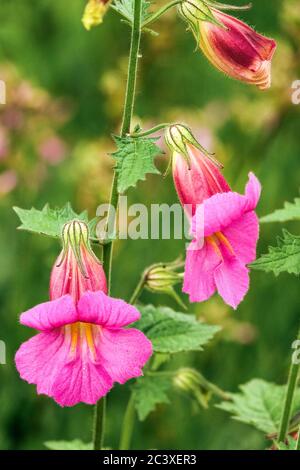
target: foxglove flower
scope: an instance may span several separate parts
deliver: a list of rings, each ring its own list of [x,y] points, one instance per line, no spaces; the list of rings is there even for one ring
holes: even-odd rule
[[[167,144],[172,152],[172,167],[174,184],[179,198],[182,205],[190,217],[195,214],[197,206],[217,192],[226,192],[231,190],[220,170],[223,166],[209,154],[197,141],[190,130],[186,126],[177,124],[168,127],[165,137]]]
[[[212,296],[216,290],[227,304],[235,309],[243,299],[249,288],[249,272],[246,265],[256,259],[256,248],[259,232],[258,220],[254,211],[259,200],[261,188],[259,182],[254,174],[250,173],[244,196],[235,192],[218,193],[205,200],[197,209],[192,221],[192,231],[194,238],[187,250],[183,291],[189,294],[190,302],[203,302]]]
[[[62,406],[72,406],[80,402],[94,404],[110,390],[115,382],[123,384],[129,379],[142,375],[142,368],[152,353],[152,347],[150,342],[139,330],[123,328],[140,319],[140,314],[137,309],[122,300],[114,299],[106,295],[106,282],[104,273],[101,265],[93,253],[89,244],[88,228],[83,222],[73,221],[65,226],[63,233],[64,248],[52,271],[50,287],[50,301],[38,305],[22,314],[20,320],[21,324],[39,330],[38,334],[22,345],[16,354],[16,365],[21,377],[28,382],[36,384],[38,394],[45,394],[51,397]]]
[[[189,0],[181,4],[179,8],[181,14],[189,23],[195,36],[200,48],[213,65],[218,69],[233,78],[254,85],[263,90],[269,88],[271,84],[271,61],[276,48],[276,42],[272,39],[266,37],[260,34],[243,22],[211,6],[215,2],[206,2],[206,0]]]

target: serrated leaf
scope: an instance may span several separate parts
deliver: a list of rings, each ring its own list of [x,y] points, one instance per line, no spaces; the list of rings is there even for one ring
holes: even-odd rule
[[[150,138],[137,138],[125,137],[123,138],[115,136],[114,138],[118,148],[118,150],[112,154],[116,161],[116,165],[115,169],[118,174],[118,192],[123,193],[130,187],[136,185],[138,181],[145,179],[147,173],[158,174],[160,173],[154,164],[154,158],[163,152],[161,150],[155,143],[156,139]]]
[[[167,392],[172,385],[171,379],[166,377],[157,377],[146,376],[137,380],[132,389],[133,391],[133,396],[135,407],[137,411],[139,419],[142,421],[148,416],[148,414],[154,410],[158,404],[168,404],[169,400]]]
[[[252,269],[261,270],[268,272],[273,272],[277,276],[283,272],[299,275],[300,273],[300,236],[290,234],[287,230],[283,230],[283,238],[278,238],[278,247],[269,247],[269,253],[263,255],[250,265]]]
[[[134,13],[134,0],[115,0],[113,4],[112,3],[112,8],[119,12],[123,17],[129,21],[129,23],[133,23]],[[148,10],[151,4],[151,2],[146,0],[142,0],[142,19],[141,17],[142,23],[150,17],[151,15]]]
[[[258,379],[255,379],[240,387],[242,393],[231,394],[232,401],[225,401],[218,405],[217,407],[232,414],[235,420],[251,425],[257,429],[267,434],[272,434],[278,432],[286,390],[286,386],[281,386]],[[300,409],[300,388],[296,390],[292,413]]]
[[[214,326],[206,324],[197,320],[195,316],[181,313],[175,312],[170,308],[166,307],[156,307],[149,305],[138,307],[141,313],[141,319],[136,324],[137,328],[144,332],[153,344],[153,348],[155,352],[166,353],[176,353],[186,351],[201,351],[203,346],[220,330],[220,326]]]
[[[92,450],[93,446],[92,447],[92,443],[83,443],[80,439],[76,439],[72,441],[48,441],[43,444],[49,449],[52,450]]]
[[[68,202],[63,208],[50,209],[49,205],[45,205],[42,210],[32,208],[29,210],[16,207],[13,208],[20,220],[21,224],[18,229],[52,237],[60,237],[64,224],[74,219],[81,220],[89,224],[87,211],[83,211],[82,213],[78,214],[74,211]],[[94,224],[94,221],[90,222]]]
[[[268,215],[261,218],[260,221],[262,223],[281,222],[285,222],[295,220],[300,220],[300,198],[296,198],[293,203],[287,202],[285,202],[284,207],[281,209],[277,210],[271,214]]]

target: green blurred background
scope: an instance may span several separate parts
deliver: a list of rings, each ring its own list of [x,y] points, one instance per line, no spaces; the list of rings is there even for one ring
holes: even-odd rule
[[[7,365],[0,365],[0,449],[42,449],[45,440],[79,438],[90,441],[92,408],[80,404],[72,409],[62,409],[47,397],[36,395],[35,388],[20,380],[14,366],[14,353],[21,343],[32,335],[32,331],[17,325],[20,312],[47,298],[50,269],[60,248],[56,241],[16,231],[18,221],[11,206],[42,208],[47,201],[54,207],[71,201],[76,211],[88,208],[91,218],[95,215],[97,205],[108,200],[113,162],[107,154],[114,149],[110,134],[118,131],[123,104],[130,30],[112,10],[108,13],[102,26],[86,33],[80,21],[85,0],[1,0],[0,17],[0,78],[7,84],[7,105],[0,105],[0,239],[1,247],[0,280],[1,312],[0,337],[7,345]],[[300,106],[291,104],[291,84],[300,77],[300,6],[297,0],[254,0],[252,10],[237,15],[259,30],[279,42],[273,65],[273,88],[266,92],[232,81],[213,69],[199,52],[194,52],[194,39],[173,10],[154,26],[159,36],[144,35],[142,42],[142,59],[139,69],[135,120],[146,128],[161,122],[182,121],[191,126],[204,144],[210,147],[225,165],[225,174],[233,188],[242,192],[249,169],[255,170],[264,187],[258,215],[266,214],[298,195],[300,172]],[[252,272],[250,292],[237,311],[233,313],[217,296],[205,303],[191,306],[190,310],[208,322],[222,324],[223,330],[204,353],[184,355],[173,359],[173,366],[191,364],[224,389],[236,392],[238,385],[256,377],[280,383],[286,380],[290,346],[299,322],[299,279],[284,274],[278,279],[260,272]],[[266,444],[263,436],[248,426],[232,421],[228,415],[211,406],[209,410],[196,412],[190,400],[174,391],[171,406],[160,406],[145,423],[136,424],[133,448],[214,449],[242,449],[263,448]],[[170,261],[183,251],[183,242],[171,241],[127,241],[116,245],[113,278],[113,295],[128,299],[144,267],[156,261]],[[130,200],[137,202],[174,202],[176,198],[171,177],[151,176],[128,194]],[[116,386],[109,397],[107,443],[116,448],[129,388]],[[279,225],[266,225],[262,227],[258,251],[262,254],[281,232]],[[144,293],[141,301],[176,306],[170,298]],[[165,157],[156,163],[163,171],[168,163]],[[290,223],[289,229],[299,234],[299,227]]]

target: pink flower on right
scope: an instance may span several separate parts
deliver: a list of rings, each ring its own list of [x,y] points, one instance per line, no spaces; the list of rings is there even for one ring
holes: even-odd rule
[[[254,174],[250,172],[244,195],[230,191],[215,194],[199,204],[193,217],[191,230],[194,237],[187,250],[183,290],[185,293],[189,294],[191,302],[201,302],[207,300],[217,291],[226,303],[235,309],[243,299],[249,288],[249,272],[247,265],[256,259],[256,247],[259,234],[259,228],[258,219],[254,211],[260,198],[261,186]]]
[[[272,39],[266,37],[260,34],[243,22],[212,7],[211,10],[216,19],[226,27],[223,28],[208,21],[199,21],[200,38],[199,45],[203,52],[214,66],[232,78],[256,85],[258,88],[263,90],[269,88],[271,84],[271,61],[276,48],[276,42]]]

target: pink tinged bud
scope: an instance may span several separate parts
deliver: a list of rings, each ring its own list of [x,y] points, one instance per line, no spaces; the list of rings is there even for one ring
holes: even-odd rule
[[[230,191],[230,187],[221,173],[218,166],[209,156],[205,155],[202,151],[191,144],[187,144],[187,148],[189,159],[189,164],[183,156],[174,151],[173,162],[173,176],[174,182],[178,196],[182,205],[191,206],[191,215],[194,216],[197,206],[210,197],[215,194]]]
[[[89,240],[89,231],[87,225],[81,221],[74,220],[68,223],[64,226],[62,234],[63,242],[63,248],[53,267],[50,280],[50,299],[55,300],[67,294],[71,295],[76,304],[85,291],[101,291],[107,294],[107,284],[105,274],[102,265],[92,250]]]
[[[199,45],[203,52],[214,66],[229,76],[247,83],[256,85],[258,88],[263,90],[269,88],[271,84],[271,61],[276,48],[276,42],[260,34],[243,22],[231,16],[212,8],[211,11],[218,22],[224,25],[224,28],[209,21],[199,21]]]

